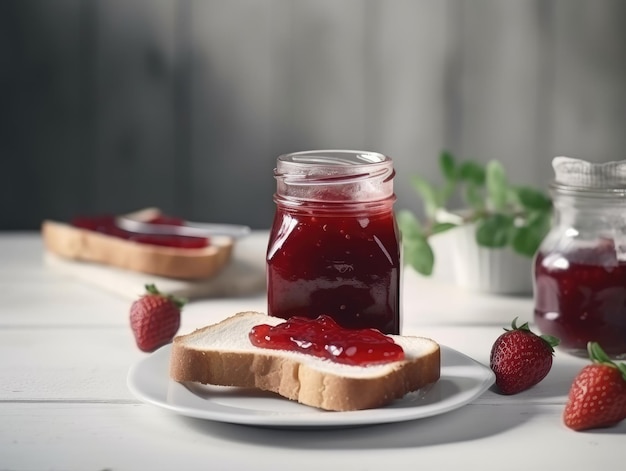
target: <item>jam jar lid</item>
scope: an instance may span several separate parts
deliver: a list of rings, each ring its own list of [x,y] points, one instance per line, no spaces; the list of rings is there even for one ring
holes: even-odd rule
[[[560,156],[553,159],[552,164],[555,174],[554,186],[567,189],[597,191],[601,192],[604,191],[617,192],[626,194],[626,161],[616,161],[601,163],[596,163],[574,158]]]

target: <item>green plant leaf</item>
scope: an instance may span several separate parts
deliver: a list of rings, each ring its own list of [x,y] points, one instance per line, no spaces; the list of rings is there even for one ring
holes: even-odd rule
[[[476,223],[476,240],[479,245],[490,248],[501,248],[509,246],[518,253],[531,257],[535,253],[550,227],[552,208],[552,202],[549,196],[531,187],[510,185],[503,166],[498,160],[493,160],[484,165],[473,160],[457,161],[454,155],[446,150],[439,155],[439,167],[444,180],[442,185],[432,184],[420,176],[413,177],[411,181],[413,187],[423,201],[426,218],[424,225],[410,212],[398,212],[398,223],[403,236],[403,245],[405,261],[411,265],[420,273],[428,275],[433,272],[434,256],[428,237],[453,228],[455,224],[435,222],[440,210],[449,210],[448,203],[453,196],[461,196],[465,205],[462,210],[463,223]]]
[[[440,206],[440,197],[438,191],[433,185],[423,178],[419,176],[413,176],[411,179],[412,186],[422,199],[427,217],[433,218],[437,210]]]
[[[476,184],[472,181],[468,181],[465,187],[464,200],[467,206],[473,209],[477,212],[482,212],[485,208],[484,196],[482,191],[482,187]]]
[[[486,172],[484,166],[476,162],[469,160],[467,160],[460,163],[458,170],[458,175],[459,179],[465,182],[470,182],[476,186],[480,187],[484,186],[486,177]]]
[[[534,212],[527,220],[526,224],[520,227],[514,228],[511,243],[513,250],[519,254],[531,258],[534,256],[543,240],[548,232],[550,227],[550,212]]]
[[[400,230],[402,234],[403,239],[409,239],[418,237],[424,237],[424,232],[423,228],[421,224],[414,214],[408,210],[405,209],[397,211],[396,216],[396,221]]]
[[[519,208],[521,204],[520,199],[518,193],[515,188],[513,188],[509,186],[507,189],[506,196],[507,205],[513,208]]]
[[[525,186],[514,188],[521,204],[524,207],[531,210],[549,210],[552,206],[552,202],[550,198],[542,192],[533,188]]]
[[[419,221],[411,211],[407,210],[399,210],[396,215],[396,220],[399,228],[402,234],[403,254],[405,263],[409,264],[419,273],[428,276],[432,274],[434,263],[434,254],[422,226]]]
[[[446,203],[454,193],[457,185],[457,171],[455,158],[450,152],[444,151],[440,155],[439,164],[441,172],[445,180],[443,185],[437,193],[437,203],[439,207],[445,207]]]
[[[433,251],[426,237],[415,237],[407,239],[403,239],[404,257],[405,262],[414,268],[419,273],[426,276],[430,276],[432,274],[435,260]]]
[[[500,162],[492,159],[486,166],[486,185],[488,197],[494,210],[501,211],[506,207],[507,199],[508,184],[504,168]]]
[[[472,160],[467,160],[462,162],[459,166],[458,172],[460,181],[464,183],[464,190],[462,196],[466,205],[478,212],[483,211],[485,207],[485,200],[484,191],[486,176],[486,171],[484,166]]]
[[[519,254],[529,258],[532,258],[536,252],[543,238],[541,237],[537,237],[537,232],[528,227],[515,228],[511,244],[514,251]]]
[[[455,182],[457,177],[456,166],[456,162],[454,157],[451,153],[447,151],[443,151],[440,155],[439,162],[441,171],[446,181],[451,182]]]
[[[479,245],[491,248],[501,248],[507,246],[510,240],[512,231],[514,227],[514,217],[502,214],[493,214],[477,222],[476,233],[476,240]]]
[[[527,213],[526,221],[525,225],[534,227],[543,232],[547,234],[551,226],[552,210],[542,210],[540,211],[532,211]]]
[[[453,228],[458,227],[456,224],[450,223],[434,223],[430,230],[430,234],[433,235],[448,231],[449,230]]]

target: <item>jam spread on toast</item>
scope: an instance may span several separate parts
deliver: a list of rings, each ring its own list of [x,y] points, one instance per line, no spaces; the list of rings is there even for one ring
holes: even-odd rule
[[[71,222],[72,226],[144,244],[175,248],[192,249],[206,248],[210,242],[208,238],[173,235],[163,235],[138,233],[126,231],[117,226],[114,215],[100,215],[92,217],[76,217]],[[159,215],[145,222],[155,224],[184,225],[183,219],[165,215]]]
[[[340,326],[329,316],[322,315],[314,319],[295,316],[282,323],[275,326],[264,324],[253,327],[249,334],[250,341],[254,346],[271,349],[294,351],[308,354],[330,360],[337,363],[355,366],[364,366],[403,360],[404,352],[401,346],[395,343],[391,337],[383,334],[378,330],[370,328],[362,329],[347,329]]]

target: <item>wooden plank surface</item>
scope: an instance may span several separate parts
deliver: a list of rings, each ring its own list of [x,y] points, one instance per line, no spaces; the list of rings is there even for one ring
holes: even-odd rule
[[[295,462],[302,471],[325,469],[365,470],[383,469],[391,463],[397,470],[413,470],[417,461],[426,468],[458,469],[463,461],[486,471],[507,469],[512,471],[529,469],[527,461],[511,458],[519,455],[520,442],[528,451],[532,460],[539,456],[543,465],[557,470],[566,462],[573,471],[615,466],[626,427],[622,426],[597,438],[592,434],[575,434],[560,425],[560,406],[538,405],[529,416],[527,404],[498,408],[497,413],[489,405],[471,405],[435,418],[380,426],[330,430],[278,430],[225,424],[181,418],[148,405],[128,404],[88,404],[59,402],[46,404],[32,403],[10,404],[0,403],[0,418],[5,426],[0,429],[0,448],[2,452],[2,465],[8,469],[25,470],[63,469],[67,471],[91,469],[105,470],[168,469],[206,470],[208,465],[227,471],[238,471],[252,467],[260,471],[291,470]]]
[[[465,407],[429,418],[392,424],[320,430],[277,430],[186,418],[141,402],[132,395],[126,384],[129,367],[147,355],[134,347],[127,316],[126,303],[46,270],[40,260],[41,240],[32,234],[0,234],[0,289],[4,300],[0,309],[0,425],[0,468],[13,470],[156,469],[207,469],[207,464],[225,470],[269,470],[292,469],[296,462],[299,470],[340,469],[350,470],[381,469],[393,462],[395,470],[414,469],[417,461],[423,468],[460,469],[466,462],[485,470],[528,469],[527,460],[510,460],[520,449],[520,444],[542,459],[543,465],[554,469],[585,470],[614,466],[621,459],[626,420],[614,428],[578,433],[568,430],[562,422],[565,395],[574,375],[587,362],[557,351],[552,371],[538,386],[512,397],[489,391]],[[531,299],[476,295],[438,286],[428,279],[404,280],[417,283],[406,293],[408,334],[427,335],[486,364],[491,341],[502,332],[501,319],[521,311],[530,314]],[[187,332],[239,310],[254,309],[263,298],[241,297],[191,303],[184,312],[182,332]]]
[[[83,212],[115,212],[155,205],[190,218],[247,223],[260,229],[270,225],[274,209],[272,168],[278,154],[305,149],[336,147],[370,149],[389,154],[396,160],[398,206],[422,211],[408,181],[412,172],[438,179],[437,155],[442,148],[479,160],[500,159],[518,182],[545,186],[552,176],[551,157],[564,154],[600,161],[620,159],[626,140],[621,128],[626,112],[626,31],[623,27],[626,8],[621,0],[566,0],[514,2],[446,0],[366,2],[357,1],[253,0],[59,0],[52,3],[33,0],[7,0],[0,3],[0,54],[4,61],[0,81],[0,158],[6,164],[0,182],[0,229],[37,228],[44,217],[64,219]]]

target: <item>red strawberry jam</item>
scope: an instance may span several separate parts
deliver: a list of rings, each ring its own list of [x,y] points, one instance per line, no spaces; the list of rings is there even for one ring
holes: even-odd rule
[[[184,226],[184,220],[178,217],[160,214],[148,220],[148,222],[154,224],[169,225]]]
[[[331,316],[341,327],[351,329],[375,328],[385,334],[398,334],[400,330],[400,283],[401,271],[399,234],[392,208],[396,198],[393,192],[394,171],[391,159],[381,154],[357,151],[322,150],[301,152],[279,156],[274,173],[277,185],[275,196],[276,211],[270,235],[267,252],[267,272],[268,314],[286,319],[295,316],[313,319],[321,315]]]
[[[276,326],[264,324],[253,327],[249,335],[252,344],[259,347],[280,350],[296,351],[331,360],[337,363],[356,366],[362,366],[404,360],[404,350],[388,336],[375,329],[346,329],[339,326],[331,317],[323,315],[313,319],[298,317],[292,317],[287,321]]]
[[[626,356],[626,262],[618,261],[613,244],[606,243],[592,249],[580,249],[567,254],[538,254],[535,265],[535,320],[541,331],[559,338],[561,348],[575,354],[587,356],[587,341],[597,341],[610,356]]]
[[[297,211],[278,208],[274,228],[268,252],[268,301],[270,315],[287,319],[292,315],[311,318],[322,314],[331,316],[344,328],[375,328],[387,334],[398,334],[400,329],[399,310],[400,250],[396,224],[391,210],[358,215],[351,214],[345,215],[339,211],[315,216]]]
[[[76,217],[71,222],[72,226],[140,243],[145,244],[176,248],[193,249],[203,248],[209,245],[209,238],[169,235],[144,234],[126,231],[118,227],[115,221],[115,216],[111,215],[100,215],[92,217]],[[182,225],[185,223],[179,218],[164,215],[160,215],[146,222],[157,224]]]

